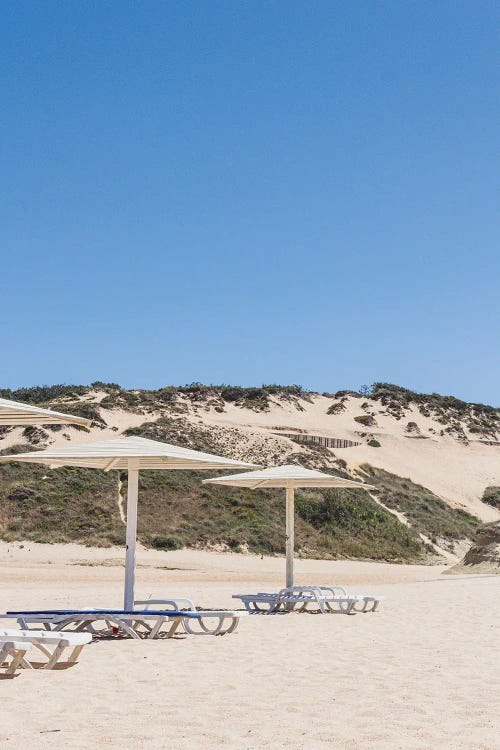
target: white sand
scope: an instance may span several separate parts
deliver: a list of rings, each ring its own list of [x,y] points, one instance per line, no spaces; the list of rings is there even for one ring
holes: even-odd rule
[[[379,613],[350,616],[295,615],[245,618],[237,633],[224,637],[182,637],[168,641],[142,641],[98,642],[85,650],[75,668],[50,672],[23,672],[12,679],[0,679],[2,718],[0,725],[0,748],[229,748],[329,748],[347,750],[497,750],[500,746],[500,658],[498,635],[500,580],[496,577],[443,577],[443,567],[405,566],[355,562],[307,561],[297,561],[297,582],[344,582],[355,590],[382,593],[388,596]],[[91,550],[75,546],[25,544],[24,550],[17,545],[0,544],[0,607],[120,606],[123,550]],[[165,553],[140,550],[137,595],[188,594],[204,605],[235,606],[230,593],[281,586],[284,567],[283,559],[188,551]],[[77,561],[107,564],[82,565]]]

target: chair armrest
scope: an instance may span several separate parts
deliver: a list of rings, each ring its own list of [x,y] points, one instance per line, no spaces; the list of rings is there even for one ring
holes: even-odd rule
[[[134,607],[138,606],[142,609],[146,610],[152,607],[156,609],[160,608],[156,605],[161,605],[161,609],[171,608],[174,610],[178,611],[184,606],[191,611],[196,612],[196,608],[194,602],[188,598],[182,597],[174,597],[176,598],[164,599],[156,599],[138,600],[134,601]]]
[[[335,597],[337,591],[341,596],[348,596],[347,590],[342,586],[336,585],[332,585],[334,586],[320,586],[319,588],[323,591],[330,591],[333,595]]]

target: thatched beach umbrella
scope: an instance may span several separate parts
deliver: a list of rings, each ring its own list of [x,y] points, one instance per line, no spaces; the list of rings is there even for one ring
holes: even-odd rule
[[[296,488],[307,488],[334,487],[342,489],[374,489],[369,485],[326,474],[294,465],[284,465],[246,473],[204,480],[207,484],[211,483],[227,486],[244,487],[253,489],[262,488],[286,488],[286,588],[293,586],[294,577],[293,570],[294,546],[294,494]]]
[[[90,427],[92,421],[82,417],[65,414],[31,405],[24,404],[6,399],[0,398],[0,426],[31,426],[39,424],[43,425],[56,424],[70,424],[87,427]]]
[[[0,461],[19,461],[29,463],[41,463],[53,467],[72,466],[101,469],[105,471],[116,470],[128,470],[128,480],[125,578],[124,593],[124,609],[133,609],[134,599],[136,535],[137,525],[138,479],[140,469],[155,470],[205,470],[239,468],[252,468],[256,465],[138,437],[127,437],[100,442],[74,445],[66,447],[0,457]]]

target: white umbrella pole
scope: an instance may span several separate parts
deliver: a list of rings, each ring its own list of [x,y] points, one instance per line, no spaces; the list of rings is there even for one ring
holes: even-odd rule
[[[286,587],[293,586],[294,580],[293,563],[294,565],[294,488],[287,487],[286,490]]]
[[[138,484],[139,470],[134,466],[129,463],[128,474],[128,483],[126,527],[126,546],[125,569],[124,602],[124,610],[132,610],[134,607],[134,597],[136,550],[137,516],[138,492]]]

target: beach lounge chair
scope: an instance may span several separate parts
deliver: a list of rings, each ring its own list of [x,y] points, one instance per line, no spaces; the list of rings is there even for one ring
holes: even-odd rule
[[[134,601],[134,605],[142,609],[148,610],[152,607],[158,607],[197,614],[200,617],[195,619],[187,617],[181,622],[186,633],[194,635],[225,635],[233,632],[237,629],[241,617],[249,615],[247,611],[237,610],[209,610],[197,608],[191,599],[183,597],[174,597],[167,599],[150,599]]]
[[[152,639],[160,636],[160,632],[165,624],[169,626],[161,635],[168,638],[174,636],[179,630],[186,618],[199,619],[199,614],[191,612],[181,612],[173,610],[135,610],[101,609],[84,609],[82,610],[45,610],[9,612],[1,617],[9,617],[16,618],[21,628],[27,628],[31,625],[42,626],[49,631],[53,631],[76,632],[87,631],[96,636],[127,635],[135,639],[145,638]],[[104,629],[96,629],[96,623],[104,623]]]
[[[69,648],[71,652],[66,662],[70,664],[74,664],[84,646],[91,642],[92,636],[88,633],[55,633],[44,631],[21,630],[11,629],[0,629],[0,648],[6,643],[14,641],[26,648],[26,652],[31,646],[36,648],[48,659],[42,668],[50,670],[63,660],[64,651]],[[34,668],[31,659],[24,654],[19,661],[20,666],[30,669]]]
[[[294,586],[282,589],[278,593],[260,592],[253,594],[243,594],[233,595],[233,597],[241,600],[249,613],[257,613],[274,614],[280,612],[288,612],[295,611],[304,612],[313,609],[324,614],[335,612],[349,614],[353,611],[354,605],[360,603],[360,598],[354,595],[347,595],[342,591],[334,592],[333,590],[323,591],[318,587],[312,586]]]
[[[313,608],[323,614],[332,613],[352,614],[357,611],[365,612],[374,610],[381,598],[354,594],[348,594],[344,587],[336,586],[295,586],[282,589],[278,593],[260,592],[253,594],[243,594],[233,595],[233,597],[241,600],[249,613],[255,613],[276,614],[274,613],[297,611],[302,612],[309,611]]]
[[[32,644],[25,639],[21,640],[17,637],[17,630],[15,635],[0,641],[0,669],[3,669],[5,674],[13,675],[19,669],[20,669],[28,651],[32,648]]]

